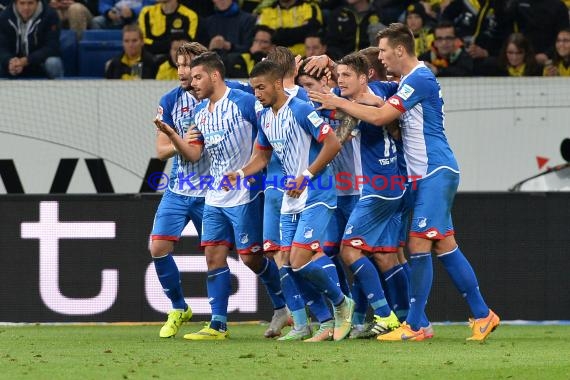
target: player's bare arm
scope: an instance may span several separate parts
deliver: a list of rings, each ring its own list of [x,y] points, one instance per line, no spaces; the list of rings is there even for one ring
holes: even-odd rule
[[[168,136],[159,130],[157,130],[156,147],[156,152],[157,158],[164,161],[172,157],[177,153],[173,144]]]
[[[334,133],[328,132],[333,130],[327,125],[323,127],[323,133],[325,137],[322,142],[323,145],[321,150],[315,159],[304,172],[293,181],[289,181],[287,188],[291,189],[287,191],[287,195],[293,198],[299,198],[305,189],[307,184],[307,180],[312,178],[317,173],[323,170],[336,156],[342,147],[340,141]],[[328,127],[328,131],[324,129]]]
[[[259,172],[263,169],[268,165],[271,158],[272,150],[268,149],[264,149],[256,143],[251,157],[248,163],[242,168],[234,172],[230,172],[225,174],[232,186],[235,186],[238,180],[238,176],[242,178],[252,175]]]
[[[321,109],[339,109],[347,113],[356,118],[377,126],[382,126],[399,118],[402,113],[394,107],[386,103],[380,108],[373,106],[360,104],[337,96],[331,93],[325,94],[312,91],[308,93],[311,100],[321,103]]]

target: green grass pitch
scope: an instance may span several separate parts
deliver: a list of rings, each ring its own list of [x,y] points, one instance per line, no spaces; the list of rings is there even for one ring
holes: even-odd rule
[[[182,335],[200,328],[199,324],[185,324],[175,339],[158,339],[159,326],[128,326],[106,325],[84,326],[70,325],[48,326],[42,325],[0,326],[0,379],[104,379],[190,379],[194,380],[225,379],[386,379],[570,379],[570,326],[525,326],[501,325],[485,343],[465,342],[470,330],[465,326],[436,326],[436,338],[424,342],[382,343],[372,340],[313,343],[272,341],[262,337],[265,325],[230,325],[230,340],[214,342],[192,342],[183,340]]]

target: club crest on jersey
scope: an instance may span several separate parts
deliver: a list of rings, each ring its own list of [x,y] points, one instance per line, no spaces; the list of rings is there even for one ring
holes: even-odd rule
[[[354,226],[351,224],[347,224],[345,231],[345,234],[350,235],[348,234],[352,234]]]
[[[397,92],[397,95],[403,99],[406,100],[412,95],[415,90],[415,89],[407,84],[404,84],[402,88]]]
[[[314,229],[310,227],[305,227],[304,230],[304,238],[308,239],[312,238]]]
[[[421,228],[425,228],[427,225],[427,218],[423,217],[425,218],[419,218],[418,221],[418,227]]]
[[[324,121],[323,120],[316,112],[317,111],[312,111],[307,117],[314,127],[318,128]]]
[[[249,240],[248,234],[244,233],[240,233],[239,236],[241,245],[242,244],[246,244],[250,241]]]

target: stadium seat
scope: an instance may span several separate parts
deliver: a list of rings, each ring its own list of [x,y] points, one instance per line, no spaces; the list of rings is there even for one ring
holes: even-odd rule
[[[78,72],[78,44],[76,38],[76,33],[71,30],[61,30],[60,37],[60,47],[61,57],[63,61],[64,67],[64,73],[65,77],[70,77],[77,76]]]
[[[82,37],[81,41],[122,41],[122,29],[89,29],[84,31]]]
[[[122,41],[80,41],[79,46],[79,76],[86,77],[92,77],[103,78],[104,76],[105,63],[110,59],[122,52]]]

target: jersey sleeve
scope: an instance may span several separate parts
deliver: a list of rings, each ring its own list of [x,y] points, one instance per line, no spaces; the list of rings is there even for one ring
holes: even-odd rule
[[[395,95],[391,96],[388,100],[388,103],[403,113],[412,108],[426,98],[429,93],[429,89],[425,79],[421,77],[412,75],[405,80]]]
[[[160,100],[157,112],[156,118],[162,121],[170,126],[174,128],[174,122],[172,118],[172,114],[173,102],[170,93],[163,96]]]
[[[257,126],[257,117],[259,106],[257,105],[258,101],[254,96],[248,93],[243,93],[241,99],[240,104],[240,108],[245,119],[251,123],[255,126]]]
[[[262,122],[263,114],[263,112],[261,112],[258,118],[258,131],[257,138],[255,143],[255,147],[258,149],[263,150],[272,150],[272,147],[268,139],[261,126]]]
[[[298,121],[302,128],[316,139],[320,144],[329,133],[334,133],[331,128],[329,124],[325,122],[323,118],[318,114],[316,110],[307,103],[301,104],[298,103],[297,109],[293,111],[297,117]]]

